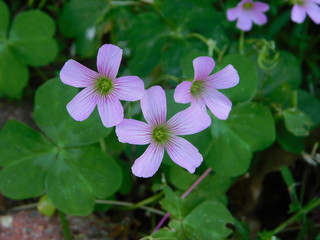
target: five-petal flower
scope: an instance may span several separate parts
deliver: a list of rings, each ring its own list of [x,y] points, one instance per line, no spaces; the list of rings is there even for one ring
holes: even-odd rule
[[[212,113],[218,118],[223,120],[227,119],[232,106],[231,101],[224,95],[215,89],[223,89],[230,88],[236,86],[239,82],[239,76],[236,70],[232,65],[228,65],[220,71],[209,76],[215,66],[214,60],[210,57],[206,57],[202,56],[204,57],[199,57],[193,60],[194,71],[195,73],[193,82],[185,81],[178,85],[175,90],[174,94],[174,98],[176,102],[181,103],[187,103],[191,102],[192,106],[200,107],[201,108],[205,108],[205,104],[209,108]]]
[[[291,12],[291,20],[294,22],[299,23],[301,23],[305,20],[307,13],[311,19],[317,24],[320,24],[320,7],[316,4],[320,4],[320,0],[294,0],[294,5]]]
[[[117,46],[110,44],[105,44],[98,50],[97,63],[98,73],[71,59],[67,61],[60,72],[61,81],[66,84],[74,87],[85,88],[80,92],[67,104],[67,109],[70,115],[77,121],[82,121],[88,118],[93,111],[96,105],[97,105],[102,122],[105,127],[111,127],[120,123],[123,119],[124,114],[120,100],[131,101],[136,101],[142,98],[144,91],[144,83],[138,76],[127,76],[116,78],[119,68],[122,56],[122,50]]]
[[[120,142],[139,145],[150,144],[146,150],[139,158],[135,160],[132,170],[133,174],[139,177],[152,177],[158,169],[164,156],[164,150],[166,149],[169,155],[174,162],[184,168],[192,174],[204,159],[197,149],[188,141],[175,135],[187,135],[199,132],[209,127],[211,123],[211,119],[204,108],[196,108],[190,107],[176,114],[166,122],[166,117],[167,109],[165,91],[159,86],[154,86],[146,90],[141,102],[141,107],[143,115],[147,122],[146,123],[132,119],[124,119],[120,124],[116,126],[116,133]]]
[[[267,22],[267,18],[265,14],[263,13],[269,10],[269,5],[265,3],[261,2],[254,2],[251,0],[241,0],[236,7],[228,9],[227,12],[227,17],[229,21],[233,21],[237,19],[238,19],[237,22],[236,26],[241,30],[245,31],[249,31],[252,27],[252,22],[253,22],[258,25],[263,25]]]

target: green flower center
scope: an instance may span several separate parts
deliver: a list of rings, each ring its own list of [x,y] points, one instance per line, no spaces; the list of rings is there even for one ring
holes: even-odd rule
[[[243,4],[243,8],[246,9],[252,9],[253,7],[253,3],[251,2],[247,2]]]
[[[112,90],[114,86],[113,81],[111,79],[103,77],[99,77],[96,81],[96,88],[99,93],[103,95],[105,95],[109,94]]]
[[[296,0],[295,2],[299,5],[303,5],[305,1],[303,0]]]
[[[152,132],[152,136],[153,140],[157,143],[163,144],[164,143],[169,139],[170,135],[170,133],[166,127],[167,126],[158,126],[154,128]]]
[[[199,80],[194,82],[193,83],[191,87],[190,91],[193,96],[197,96],[201,94],[204,87],[203,85],[203,81]]]

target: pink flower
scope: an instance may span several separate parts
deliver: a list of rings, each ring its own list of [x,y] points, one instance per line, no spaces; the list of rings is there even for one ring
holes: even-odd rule
[[[110,44],[105,44],[98,50],[97,63],[98,73],[89,69],[81,64],[71,59],[67,61],[60,72],[60,77],[63,83],[74,87],[85,88],[80,92],[67,105],[67,109],[72,118],[78,121],[82,121],[88,118],[93,111],[96,105],[97,105],[102,122],[105,127],[111,127],[120,123],[124,117],[123,108],[119,100],[134,101],[141,99],[144,93],[144,84],[142,80],[136,76],[128,76],[116,78],[122,57],[122,50],[117,46]]]
[[[227,66],[218,72],[214,74],[209,76],[215,66],[214,60],[210,57],[199,57],[195,59],[194,58],[193,63],[195,74],[193,82],[185,81],[178,85],[175,90],[174,94],[174,98],[176,102],[181,103],[187,103],[191,102],[192,105],[197,106],[201,108],[205,108],[205,104],[209,108],[212,113],[218,118],[223,120],[227,119],[232,106],[231,101],[224,95],[215,89],[224,89],[236,86],[239,81],[239,76],[237,72],[231,64]]]
[[[227,17],[229,21],[233,21],[237,19],[238,19],[236,26],[241,30],[245,31],[249,31],[252,27],[252,22],[253,22],[258,25],[263,25],[267,22],[267,18],[265,14],[263,13],[269,10],[269,5],[265,3],[261,2],[254,2],[251,0],[243,0],[235,7],[227,10]]]
[[[166,149],[169,155],[174,162],[187,170],[191,173],[194,173],[195,169],[200,165],[203,160],[202,156],[197,149],[188,141],[175,135],[187,135],[196,133],[201,131],[211,125],[211,119],[204,109],[196,108],[189,108],[180,112],[173,116],[170,120],[166,121],[166,117],[167,109],[165,91],[159,86],[155,86],[145,91],[145,94],[141,100],[141,107],[146,123],[132,119],[124,119],[120,124],[116,126],[116,133],[120,142],[139,145],[150,144],[146,150],[139,158],[135,160],[132,170],[133,174],[139,177],[152,177],[158,169],[164,156],[164,149]]]
[[[291,12],[291,20],[294,22],[299,23],[301,23],[305,20],[307,13],[311,19],[317,24],[320,24],[320,7],[316,4],[320,4],[320,0],[294,0],[294,5]]]

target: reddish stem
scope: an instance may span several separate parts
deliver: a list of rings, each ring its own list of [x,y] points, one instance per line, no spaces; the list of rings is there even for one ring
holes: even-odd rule
[[[181,197],[181,199],[185,199],[196,186],[210,173],[212,169],[210,168],[208,168],[191,186],[186,191]],[[158,231],[169,216],[170,216],[170,212],[167,212],[166,214],[160,221],[152,233],[153,234]]]

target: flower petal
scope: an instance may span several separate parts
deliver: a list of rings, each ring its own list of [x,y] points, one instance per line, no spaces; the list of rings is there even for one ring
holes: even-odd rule
[[[100,97],[99,96],[95,91],[96,90],[92,87],[88,87],[84,89],[73,98],[67,105],[67,110],[73,119],[77,121],[82,121],[88,118],[93,111],[98,102]]]
[[[190,90],[192,85],[192,83],[188,81],[184,81],[178,85],[177,86],[174,92],[174,98],[175,102],[180,103],[187,103],[191,102],[191,98],[192,98]]]
[[[205,129],[210,126],[211,122],[211,119],[207,112],[206,108],[200,108],[192,106],[184,110],[179,112],[176,114],[167,122],[168,126],[175,136],[176,135],[187,135],[197,133]]]
[[[253,2],[254,6],[253,4],[253,10],[256,12],[265,12],[269,10],[270,6],[267,4],[263,2]]]
[[[203,57],[198,57],[195,59],[193,61],[194,72],[195,72],[194,80],[203,80],[211,73],[215,66],[215,64],[214,60],[210,57],[202,56]]]
[[[139,158],[135,160],[133,167],[132,165],[132,173],[138,177],[142,177],[145,178],[153,176],[156,172],[158,170],[163,158],[164,154],[164,147],[154,143],[151,143],[146,150]]]
[[[118,124],[123,120],[124,114],[123,108],[119,100],[113,95],[109,95],[107,96],[103,96],[98,102],[98,109],[102,122],[105,127],[112,127]]]
[[[291,19],[292,21],[297,23],[301,23],[305,20],[306,16],[306,10],[302,7],[297,4],[295,4],[292,9],[291,14]]]
[[[252,17],[253,22],[256,24],[261,26],[262,25],[266,24],[267,22],[267,18],[265,14],[261,12],[253,12]]]
[[[213,114],[218,118],[224,120],[226,120],[231,110],[232,104],[230,100],[224,95],[216,90],[212,89],[209,90],[211,91],[205,91],[202,98],[205,103]]]
[[[195,169],[202,163],[203,159],[202,155],[201,155],[196,147],[195,147],[189,142],[181,137],[173,136],[170,140],[168,144],[166,145],[166,149],[171,159],[177,164],[186,169],[191,173],[194,173]]]
[[[247,11],[246,12],[239,16],[236,26],[241,30],[245,31],[249,31],[252,27],[252,16],[251,18],[252,13]]]
[[[122,57],[122,50],[117,46],[110,44],[105,44],[99,49],[97,59],[97,66],[99,73],[105,77],[109,78],[113,80],[115,79],[119,69],[120,64]]]
[[[88,68],[74,60],[70,59],[64,65],[60,72],[60,78],[63,83],[74,87],[78,87],[82,88],[91,86],[93,83],[95,79],[99,77],[98,73]]]
[[[151,138],[152,130],[151,126],[143,122],[132,119],[123,119],[123,120],[120,124],[116,126],[116,133],[120,142],[125,143],[140,145],[143,145],[148,144],[151,142]]]
[[[309,16],[316,24],[320,24],[320,7],[316,4],[312,2],[312,3],[310,2],[306,8],[306,10]]]
[[[139,77],[135,76],[126,76],[118,78],[114,80],[115,88],[115,93],[120,100],[131,101],[135,101],[139,100],[143,97],[145,89],[144,88],[144,84],[142,80]]]
[[[216,89],[225,89],[230,88],[236,86],[239,82],[239,76],[237,71],[231,64],[228,65],[218,72],[210,76],[206,79],[206,83],[207,85]]]
[[[166,96],[164,90],[159,86],[154,86],[146,90],[144,95],[140,101],[141,101],[141,107],[144,117],[149,124],[153,126],[156,125],[160,125],[165,123],[166,121],[167,106],[166,105]]]
[[[229,21],[233,21],[237,19],[240,15],[242,10],[241,7],[237,7],[239,6],[232,8],[231,8],[227,10],[227,18]]]

